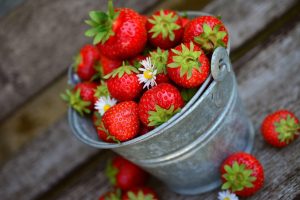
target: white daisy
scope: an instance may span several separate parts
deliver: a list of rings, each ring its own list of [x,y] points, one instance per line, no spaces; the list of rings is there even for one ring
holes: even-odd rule
[[[222,191],[218,193],[218,200],[239,200],[237,196],[233,193],[229,192],[231,191],[225,190],[227,191]]]
[[[101,96],[97,101],[95,104],[95,109],[102,115],[100,116],[104,115],[104,114],[110,107],[114,106],[117,102],[117,100],[113,98]]]
[[[140,62],[143,67],[139,68],[139,69],[142,73],[137,75],[139,80],[139,83],[144,83],[143,89],[144,88],[150,89],[148,88],[153,86],[157,85],[156,80],[157,69],[155,67],[152,63],[150,57],[148,57],[144,60],[143,60]]]

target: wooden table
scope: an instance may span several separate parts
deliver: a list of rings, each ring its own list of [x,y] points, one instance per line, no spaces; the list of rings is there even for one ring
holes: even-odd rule
[[[83,144],[74,138],[68,126],[65,106],[57,96],[65,89],[67,67],[72,61],[72,57],[84,43],[89,41],[82,35],[86,27],[82,22],[87,17],[88,10],[104,7],[106,0],[91,1],[71,0],[23,0],[7,13],[1,11],[0,22],[0,109],[0,200],[17,200],[96,199],[110,187],[103,173],[106,159],[114,156],[111,151],[94,149]],[[162,8],[181,10],[200,10],[222,16],[223,20],[230,30],[232,41],[231,58],[238,81],[241,96],[255,127],[256,136],[253,154],[263,163],[266,179],[263,189],[249,199],[262,200],[300,200],[300,139],[283,149],[276,149],[264,143],[259,130],[262,119],[269,113],[281,108],[291,109],[300,118],[300,2],[296,0],[274,0],[270,1],[256,0],[249,1],[237,0],[186,0],[160,1],[156,0],[144,1],[139,0],[123,1],[116,1],[117,5],[132,7],[143,13],[150,13],[154,10]],[[183,196],[173,193],[153,177],[150,182],[162,200],[183,200],[216,199],[217,191],[197,196]]]

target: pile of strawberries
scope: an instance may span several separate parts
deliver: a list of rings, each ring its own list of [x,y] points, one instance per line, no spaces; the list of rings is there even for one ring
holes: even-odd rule
[[[94,38],[94,45],[85,45],[75,60],[74,69],[81,81],[72,90],[61,96],[81,115],[91,114],[100,140],[107,142],[123,142],[144,134],[166,122],[174,115],[179,112],[182,108],[193,96],[210,74],[210,57],[215,48],[221,46],[226,48],[228,41],[228,33],[224,25],[216,16],[202,16],[190,20],[171,10],[162,10],[155,12],[149,17],[144,16],[129,8],[113,8],[112,1],[109,1],[108,12],[94,11],[89,12],[90,19],[85,22],[92,27],[84,35]]]
[[[120,8],[114,9],[111,0],[109,0],[108,12],[94,11],[89,12],[90,19],[85,22],[92,27],[84,35],[94,38],[94,45],[86,44],[81,50],[74,63],[74,70],[81,81],[72,90],[68,90],[61,96],[75,110],[81,115],[91,116],[98,134],[99,140],[111,143],[127,141],[144,134],[166,122],[183,108],[210,75],[210,59],[213,52],[217,47],[227,47],[228,41],[228,33],[224,25],[219,18],[212,16],[201,16],[190,20],[171,10],[159,10],[149,17],[144,16],[129,8]],[[262,164],[253,156],[243,152],[237,152],[228,157],[221,166],[222,189],[227,191],[220,193],[219,199],[238,199],[235,194],[244,197],[252,195],[262,187],[264,180],[264,174]],[[150,189],[144,186],[147,176],[145,172],[130,162],[118,156],[109,166],[107,172],[112,184],[121,189],[106,194],[99,199],[124,200],[143,199],[158,200],[157,195]],[[285,110],[280,110],[264,118],[261,131],[264,138],[268,143],[276,147],[285,147],[299,136],[300,130],[299,121],[292,112]]]
[[[158,196],[155,191],[148,186],[145,186],[149,178],[149,174],[141,169],[136,165],[120,156],[117,156],[107,162],[106,175],[109,181],[112,185],[114,187],[112,191],[107,192],[103,194],[99,197],[99,200],[158,200]]]

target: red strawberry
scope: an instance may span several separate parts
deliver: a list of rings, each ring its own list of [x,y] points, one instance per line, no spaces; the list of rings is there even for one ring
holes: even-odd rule
[[[121,200],[121,190],[117,189],[119,190],[107,192],[99,197],[99,200]]]
[[[222,181],[223,181],[222,189],[226,190],[228,189],[240,196],[243,197],[251,196],[256,192],[263,186],[264,180],[264,173],[263,168],[259,161],[253,156],[247,153],[242,152],[238,152],[231,155],[222,163],[221,168]]]
[[[121,60],[117,60],[111,59],[103,55],[100,55],[100,61],[102,73],[104,76],[110,73],[115,69],[116,69],[122,65],[122,61]]]
[[[114,140],[115,138],[110,136],[104,126],[103,121],[102,123],[102,118],[98,111],[95,111],[93,114],[92,119],[94,126],[96,129],[99,139],[105,142],[111,143],[118,142],[120,141]]]
[[[141,187],[139,188],[135,188],[128,191],[122,195],[122,200],[158,200],[158,196],[157,196],[156,192],[151,189],[147,187]]]
[[[178,89],[172,85],[167,83],[162,83],[150,89],[143,94],[140,100],[139,105],[139,115],[140,119],[144,125],[151,127],[152,126],[158,126],[170,119],[173,115],[180,111],[184,104],[183,100]]]
[[[104,114],[102,118],[102,119],[105,129],[104,131],[107,131],[107,134],[116,141],[124,141],[129,140],[135,137],[138,133],[140,124],[138,114],[138,106],[135,102],[131,101],[126,101],[115,105],[107,110]]]
[[[186,43],[179,45],[175,48],[170,50],[168,58],[167,71],[170,78],[177,84],[185,88],[194,88],[199,86],[206,80],[209,75],[210,71],[210,65],[209,60],[203,52],[200,47],[199,47],[191,42],[190,43]]]
[[[180,43],[183,35],[183,29],[182,25],[181,18],[175,11],[167,10],[161,10],[156,12],[151,16],[149,17],[147,22],[146,24],[146,28],[148,32],[148,39],[153,46],[162,48],[163,49],[168,49],[173,47]]]
[[[84,82],[82,83],[78,83],[74,88],[72,91],[68,90],[66,90],[66,94],[61,94],[62,99],[68,102],[70,106],[80,114],[83,115],[84,113],[89,114],[93,111],[94,104],[96,99],[94,96],[95,91],[97,86],[97,84],[90,82]]]
[[[106,172],[106,174],[112,184],[117,187],[123,190],[128,190],[132,189],[136,187],[143,186],[146,182],[148,178],[148,174],[143,170],[139,167],[131,162],[125,159],[120,156],[117,156],[107,163]]]
[[[195,43],[200,45],[203,50],[208,54],[212,53],[214,49],[221,46],[226,48],[228,43],[228,32],[225,27],[223,23],[217,17],[211,16],[201,16],[191,20],[185,27],[183,39],[184,42],[187,43],[191,41],[195,42]]]
[[[264,138],[268,143],[276,147],[282,147],[286,146],[293,141],[299,136],[300,132],[300,126],[298,118],[291,112],[287,110],[279,110],[267,116],[264,120],[262,124],[261,131]]]
[[[80,78],[80,79],[84,81],[88,81],[90,80],[98,73],[96,69],[98,64],[99,57],[99,53],[97,48],[95,46],[91,45],[86,45],[81,48],[79,55],[76,56],[74,66],[76,72]]]
[[[108,90],[112,97],[113,97],[120,101],[128,101],[136,99],[140,94],[142,91],[142,86],[139,82],[137,75],[139,73],[137,69],[135,67],[128,65],[123,64],[122,66],[116,69],[109,74],[104,77],[104,78],[108,78],[107,83]]]
[[[147,56],[145,55],[138,55],[134,57],[129,60],[129,64],[133,66],[138,69],[141,65],[141,64],[140,62],[145,59],[146,59]]]
[[[157,69],[156,82],[157,84],[164,83],[168,83],[169,81],[169,79],[167,75],[166,65],[168,60],[168,50],[162,50],[158,47],[156,51],[150,52],[150,57],[153,64],[156,68]]]
[[[94,37],[94,44],[98,44],[97,46],[102,54],[112,59],[123,60],[128,58],[133,57],[143,51],[146,44],[147,38],[147,34],[145,26],[144,21],[140,15],[132,9],[126,8],[122,8],[114,9],[113,7],[112,0],[110,0],[108,6],[108,12],[106,13],[98,11],[91,11],[89,15],[91,19],[85,22],[92,27],[84,34],[89,37]]]
[[[185,17],[182,17],[182,26],[185,27],[190,21],[191,20]]]

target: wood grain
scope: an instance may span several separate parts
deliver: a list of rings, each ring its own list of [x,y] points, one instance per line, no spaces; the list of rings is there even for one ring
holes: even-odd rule
[[[300,73],[300,64],[299,60],[300,56],[300,41],[296,39],[300,37],[300,23],[294,29],[287,34],[280,35],[267,46],[263,44],[257,54],[249,60],[244,60],[244,67],[240,69],[237,75],[240,86],[240,93],[243,100],[254,124],[256,132],[256,138],[253,154],[260,160],[264,167],[265,171],[265,184],[261,191],[249,199],[258,200],[270,199],[275,200],[279,199],[290,200],[296,199],[300,192],[300,151],[298,151],[300,144],[300,139],[283,149],[276,149],[266,144],[263,140],[260,134],[260,124],[266,114],[281,108],[291,109],[298,116],[300,116],[300,78],[298,74]],[[77,182],[64,188],[61,193],[57,193],[47,199],[87,199],[96,199],[101,192],[108,188],[103,172],[92,165],[88,176],[77,177]],[[212,192],[202,195],[190,197],[178,195],[170,191],[157,180],[152,180],[151,184],[157,191],[160,195],[160,199],[165,200],[196,200],[201,199],[212,200],[217,198],[217,191]],[[246,54],[241,60],[247,58]],[[103,165],[104,161],[99,165]],[[86,190],[89,192],[82,192]]]
[[[6,102],[6,106],[1,107],[0,121],[9,113],[25,102],[31,97],[60,75],[65,72],[72,61],[72,58],[76,53],[81,45],[90,41],[83,34],[87,27],[83,22],[88,16],[88,11],[96,9],[106,9],[107,0],[94,1],[68,0],[54,0],[50,1],[44,0],[27,0],[7,15],[0,18],[0,61],[0,89],[2,94],[0,98],[1,105]],[[153,0],[143,2],[136,0],[128,1],[115,1],[116,6],[120,7],[127,6],[135,9],[141,12],[157,3],[157,0]]]

